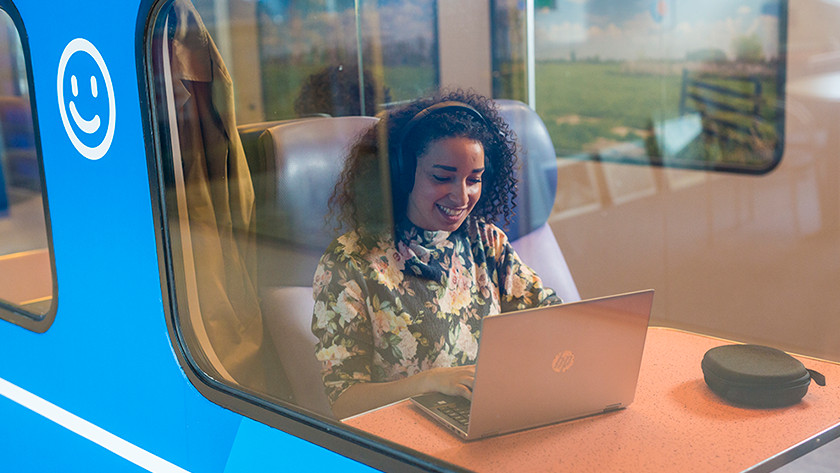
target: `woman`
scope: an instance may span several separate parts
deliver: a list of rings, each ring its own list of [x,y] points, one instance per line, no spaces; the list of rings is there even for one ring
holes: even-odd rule
[[[515,188],[515,144],[507,124],[502,120],[489,99],[460,91],[417,101],[388,113],[354,145],[330,202],[341,224],[351,229],[332,243],[322,258],[314,278],[315,305],[312,330],[319,339],[315,355],[322,362],[324,382],[335,416],[341,418],[418,394],[433,391],[470,398],[482,318],[489,315],[561,302],[552,289],[544,288],[538,276],[519,259],[502,231],[491,222],[510,219]],[[381,185],[384,176],[390,177],[391,186]]]

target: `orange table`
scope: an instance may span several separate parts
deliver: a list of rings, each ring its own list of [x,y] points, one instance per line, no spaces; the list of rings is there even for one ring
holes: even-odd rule
[[[648,334],[635,401],[626,410],[472,442],[462,441],[426,417],[406,401],[375,410],[346,420],[349,425],[459,466],[478,471],[671,472],[732,472],[744,470],[778,454],[830,428],[840,428],[840,364],[801,358],[806,367],[822,372],[827,378],[827,387],[812,384],[803,401],[791,407],[774,409],[750,409],[727,404],[708,389],[703,380],[700,362],[706,350],[728,342],[694,334],[663,328],[650,328]]]

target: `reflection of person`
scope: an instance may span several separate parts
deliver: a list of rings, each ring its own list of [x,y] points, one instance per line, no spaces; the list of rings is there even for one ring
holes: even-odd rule
[[[303,83],[294,104],[294,108],[297,115],[303,117],[324,114],[331,116],[351,116],[364,115],[371,116],[375,114],[377,100],[376,95],[378,86],[369,73],[364,74],[364,111],[361,110],[359,71],[358,67],[349,65],[328,66],[307,77]],[[391,99],[387,88],[381,91],[384,96],[380,99],[386,102]]]
[[[335,240],[323,255],[314,278],[315,305],[312,330],[319,339],[315,355],[322,362],[324,382],[336,416],[340,418],[424,392],[436,391],[470,398],[482,318],[488,315],[560,302],[554,291],[543,286],[538,276],[518,258],[503,232],[490,221],[511,216],[514,184],[515,145],[509,129],[488,99],[470,93],[458,92],[417,101],[388,113],[354,145],[331,201],[333,211],[350,231]],[[387,156],[392,182],[390,200],[380,194],[381,158]],[[383,139],[388,139],[387,154],[378,148]],[[385,210],[384,202],[393,202],[392,211]]]

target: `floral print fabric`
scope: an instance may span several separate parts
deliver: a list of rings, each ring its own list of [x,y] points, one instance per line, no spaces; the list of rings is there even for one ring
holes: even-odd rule
[[[455,232],[426,231],[409,223],[399,225],[396,232],[401,238],[396,245],[393,234],[363,237],[355,231],[341,236],[332,243],[321,259],[314,278],[313,287],[315,301],[312,330],[319,340],[315,356],[322,362],[322,373],[328,398],[333,403],[343,391],[357,382],[385,382],[407,377],[432,368],[473,364],[476,359],[482,318],[489,315],[561,302],[552,289],[544,288],[538,276],[518,258],[503,232],[496,226],[477,219],[470,219]]]

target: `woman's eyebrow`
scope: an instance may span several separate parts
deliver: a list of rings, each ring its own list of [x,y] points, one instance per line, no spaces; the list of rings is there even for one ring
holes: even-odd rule
[[[445,171],[452,172],[456,172],[457,168],[456,167],[437,164],[436,164],[431,167],[441,169]],[[485,167],[480,167],[482,168],[477,168],[472,170],[471,173],[476,173],[484,171]]]

